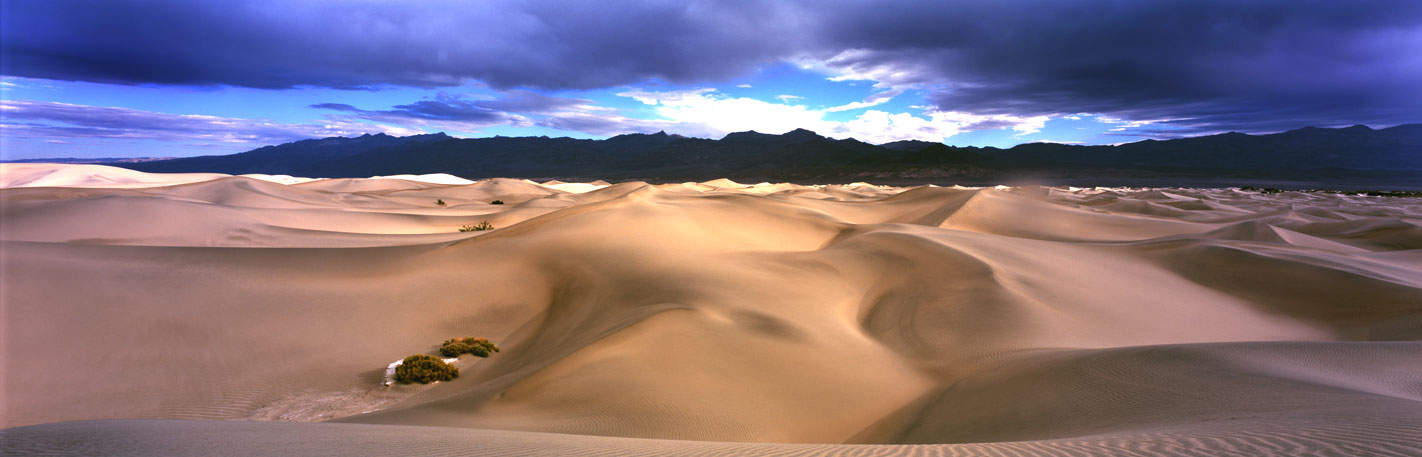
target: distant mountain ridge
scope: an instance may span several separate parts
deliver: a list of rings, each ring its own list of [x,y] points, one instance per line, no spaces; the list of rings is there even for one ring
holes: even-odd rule
[[[801,129],[777,135],[748,132],[731,133],[718,140],[683,137],[664,133],[620,135],[603,140],[537,137],[452,138],[443,133],[398,137],[383,134],[304,140],[227,155],[113,164],[147,172],[200,172],[285,174],[316,177],[362,177],[399,174],[448,173],[472,179],[493,177],[683,179],[725,177],[766,177],[799,178],[867,176],[886,177],[987,176],[1034,170],[1078,173],[1084,170],[1155,170],[1213,170],[1245,174],[1278,170],[1422,170],[1422,123],[1375,130],[1362,125],[1344,128],[1307,128],[1266,135],[1231,133],[1163,141],[1149,140],[1121,145],[1087,146],[1046,143],[1023,144],[1009,149],[949,146],[935,142],[905,141],[874,145],[851,139],[835,140]]]

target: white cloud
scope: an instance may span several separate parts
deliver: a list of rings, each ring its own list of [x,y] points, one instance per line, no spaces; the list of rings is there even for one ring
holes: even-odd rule
[[[783,102],[787,103],[795,101],[804,99],[804,97],[795,95],[786,94],[782,94],[775,97]]]
[[[1130,121],[1112,117],[1104,116],[1097,116],[1096,121],[1103,123],[1117,125],[1119,126],[1108,131],[1115,132],[1125,131],[1129,129],[1133,129],[1157,123],[1168,122],[1170,119],[1134,120]]]
[[[958,125],[951,122],[946,123],[932,118],[927,119],[907,113],[889,113],[877,110],[869,110],[855,119],[843,123],[828,135],[839,138],[852,137],[870,143],[878,144],[901,140],[915,140],[939,142],[960,132]]]
[[[34,89],[55,90],[56,87],[46,82],[48,80],[4,75],[0,75],[0,91],[7,91],[20,88],[27,89]]]
[[[682,135],[717,138],[732,132],[754,130],[764,133],[779,134],[798,128],[805,128],[832,138],[853,138],[872,143],[881,143],[909,139],[927,141],[939,141],[965,131],[1011,128],[1020,136],[1039,131],[1047,120],[1048,116],[1020,117],[1005,115],[985,115],[928,109],[920,115],[869,110],[849,121],[832,121],[824,118],[839,107],[814,110],[800,104],[776,103],[741,97],[731,97],[707,88],[676,91],[655,92],[632,88],[617,95],[635,99],[649,106],[667,122],[665,129]],[[795,99],[777,97],[786,102]]]
[[[839,138],[852,137],[871,143],[881,143],[902,140],[939,141],[966,131],[987,130],[1010,128],[1019,132],[1018,136],[1038,131],[1047,120],[1045,116],[1026,118],[1004,115],[977,115],[969,113],[946,111],[929,111],[926,118],[907,113],[889,113],[877,110],[869,110],[855,119],[841,124],[830,136]]]
[[[680,91],[652,92],[634,88],[617,94],[653,106],[657,114],[673,122],[680,134],[716,138],[732,132],[753,130],[765,133],[777,134],[800,128],[823,132],[833,129],[835,123],[823,120],[823,111],[813,110],[801,105],[778,104],[744,97],[730,97],[707,88]]]
[[[859,102],[855,102],[826,109],[829,112],[837,112],[876,106],[887,102],[896,96],[903,93],[904,89],[894,88],[872,94]]]
[[[749,84],[740,84],[735,87],[742,88],[752,88],[753,86]]]
[[[1050,118],[1047,116],[1018,117],[1012,116],[998,116],[999,119],[1006,120],[1013,123],[1012,129],[1020,133],[1014,136],[1018,137],[1039,132],[1045,126],[1045,122]]]
[[[919,110],[922,116],[906,113],[893,114],[877,110],[866,111],[854,120],[839,123],[834,135],[850,136],[870,142],[882,142],[909,139],[929,141],[939,141],[965,131],[990,130],[1009,128],[1017,132],[1014,136],[1019,137],[1039,132],[1050,116],[981,115],[956,111],[943,111],[933,106],[914,105],[909,108]],[[850,49],[841,52],[828,59],[800,58],[795,62],[800,68],[832,75],[828,80],[837,82],[852,81],[868,81],[881,90],[863,100],[825,109],[824,112],[838,112],[878,106],[909,90],[926,88],[933,79],[924,76],[934,74],[934,69],[926,65],[933,59],[884,59],[884,53],[860,49]],[[933,85],[941,89],[944,84],[940,81]]]
[[[885,59],[884,52],[873,52],[863,49],[850,49],[841,52],[828,59],[822,60],[805,59],[801,63],[801,67],[832,75],[829,81],[872,81],[876,88],[890,88],[905,89],[921,86],[935,80],[931,76],[936,69],[929,66],[932,59],[925,58],[917,59]],[[923,62],[916,65],[910,62]]]

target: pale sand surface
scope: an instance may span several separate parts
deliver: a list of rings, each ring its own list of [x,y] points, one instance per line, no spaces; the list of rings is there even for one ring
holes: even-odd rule
[[[1302,455],[1328,457],[1388,456],[1415,457],[1422,445],[1414,430],[1374,416],[1336,418],[1323,416],[1308,424],[1251,423],[1248,430],[1237,430],[1237,424],[1219,423],[1060,439],[989,443],[910,445],[804,444],[683,441],[458,428],[330,423],[292,423],[165,420],[116,420],[61,423],[0,430],[0,446],[18,455],[195,456],[290,456],[294,457],[419,455],[426,456],[521,455],[587,457],[695,455],[700,456],[750,455],[755,456],[988,456],[997,457],[1114,455],[1129,456],[1217,456]]]
[[[1264,194],[1225,189],[897,188],[864,184],[816,186],[718,181],[662,185],[485,180],[469,183],[449,175],[316,180],[288,177],[147,174],[97,165],[29,165],[0,167],[0,286],[3,360],[0,447],[25,454],[198,455],[387,455],[401,448],[424,454],[668,455],[677,454],[1173,455],[1421,455],[1422,431],[1422,200],[1291,192]],[[386,365],[412,353],[431,353],[446,337],[486,336],[505,349],[486,360],[464,355],[458,380],[426,386],[380,387]],[[222,422],[169,420],[53,422],[119,418],[226,419]],[[497,230],[457,232],[483,220]],[[331,421],[363,424],[230,421]]]

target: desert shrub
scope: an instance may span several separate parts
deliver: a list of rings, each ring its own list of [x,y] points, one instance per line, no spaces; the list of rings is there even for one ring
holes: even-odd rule
[[[464,353],[470,353],[472,347],[469,345],[461,343],[452,343],[446,342],[439,350],[440,354],[445,357],[456,357]]]
[[[502,205],[505,203],[501,200],[495,200],[491,202],[491,204],[496,205]]]
[[[397,382],[404,384],[417,382],[423,384],[438,381],[447,381],[458,377],[458,368],[450,365],[436,357],[423,354],[416,354],[406,358],[396,367],[393,379]]]
[[[436,204],[439,206],[446,206],[446,203],[441,199],[437,199],[437,200]]]
[[[488,230],[492,230],[494,228],[488,221],[484,221],[477,225],[466,225],[462,226],[459,230],[461,232],[484,231]]]
[[[467,353],[480,357],[487,357],[494,352],[499,352],[499,348],[491,342],[484,338],[465,337],[461,338],[455,338],[445,341],[440,348],[440,353],[446,357],[457,357],[458,355]]]
[[[1277,194],[1285,191],[1284,190],[1276,188],[1246,186],[1240,188],[1240,190],[1247,191],[1258,192],[1262,194]]]

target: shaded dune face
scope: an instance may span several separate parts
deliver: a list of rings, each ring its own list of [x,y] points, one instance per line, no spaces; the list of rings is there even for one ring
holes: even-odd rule
[[[1325,439],[1318,446],[1357,446],[1343,429],[1369,423],[1367,441],[1385,443],[1389,452],[1421,448],[1422,365],[1422,201],[1307,193],[1259,194],[1234,190],[1010,188],[742,185],[722,179],[706,183],[583,185],[493,179],[463,185],[401,180],[319,180],[287,185],[249,177],[219,177],[199,182],[136,188],[17,187],[0,190],[4,263],[4,427],[106,417],[333,420],[371,424],[426,425],[660,439],[784,443],[1009,443],[995,453],[1067,448],[1074,438],[1100,443],[1201,438],[1222,449]],[[432,386],[380,388],[380,373],[388,363],[463,334],[489,337],[504,349],[488,359],[462,358],[460,378]],[[1248,446],[1250,429],[1281,436]],[[483,221],[496,230],[460,233],[458,227]],[[326,405],[322,415],[293,413],[312,404]]]

